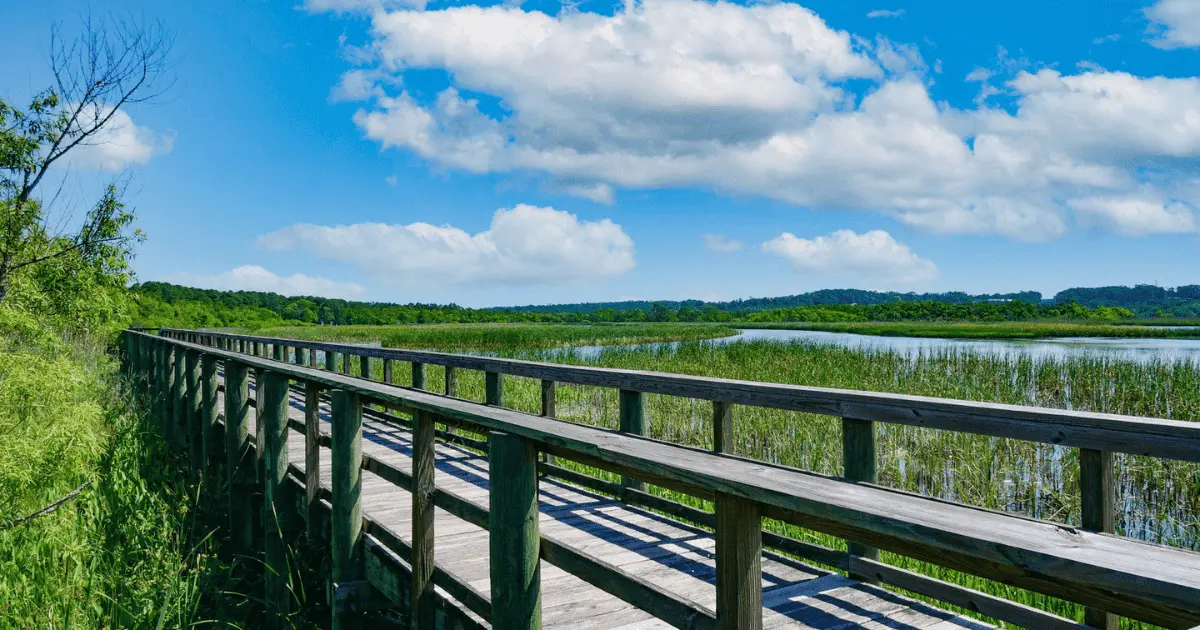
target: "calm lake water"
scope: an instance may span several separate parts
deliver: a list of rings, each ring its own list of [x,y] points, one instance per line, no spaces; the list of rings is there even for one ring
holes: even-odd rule
[[[1157,360],[1168,361],[1184,360],[1200,364],[1200,339],[1070,338],[1058,338],[1035,340],[978,340],[933,338],[891,337],[799,330],[755,329],[740,329],[737,335],[700,342],[718,345],[759,340],[787,342],[795,339],[859,349],[878,349],[895,351],[914,356],[924,353],[943,351],[969,352],[1000,356],[1027,356],[1039,359],[1059,359],[1081,356],[1104,357],[1113,359],[1144,362]],[[581,346],[562,350],[585,356],[594,356],[603,350],[604,346]],[[634,344],[627,347],[642,348],[674,347],[680,342]]]

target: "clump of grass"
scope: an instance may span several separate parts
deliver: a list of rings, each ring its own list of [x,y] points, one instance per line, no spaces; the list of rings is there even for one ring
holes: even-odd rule
[[[1077,337],[1137,338],[1200,338],[1200,327],[1190,326],[1178,329],[1156,328],[1149,325],[1126,322],[1090,321],[955,322],[835,322],[783,324],[745,324],[744,327],[807,330],[826,332],[902,337],[982,339],[1031,339]]]
[[[375,326],[282,327],[259,330],[260,335],[309,340],[368,343],[379,342],[385,347],[463,351],[501,351],[595,345],[620,345],[659,342],[700,340],[734,335],[737,331],[725,325],[701,324],[643,323],[639,324],[454,324]]]
[[[82,344],[52,352],[21,348],[0,354],[0,435],[5,436],[5,448],[0,450],[0,614],[4,627],[31,628],[185,627],[194,621],[211,569],[212,556],[190,539],[191,512],[186,491],[164,445],[142,415],[125,406],[118,393],[114,366],[98,347]],[[71,497],[54,510],[29,518],[66,497]]]

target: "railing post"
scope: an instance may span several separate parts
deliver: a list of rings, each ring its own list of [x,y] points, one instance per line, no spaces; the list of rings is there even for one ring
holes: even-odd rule
[[[433,575],[434,569],[434,540],[435,508],[434,504],[435,448],[435,436],[434,415],[419,411],[413,414],[414,423],[412,457],[412,545],[410,563],[412,571],[413,628],[433,628],[435,624],[435,609]]]
[[[640,392],[625,390],[619,390],[619,431],[640,436],[645,434],[644,395]],[[621,483],[623,488],[645,491],[645,483],[632,477],[622,475]]]
[[[251,554],[253,544],[253,518],[254,462],[250,450],[248,419],[249,411],[249,369],[246,365],[233,361],[225,361],[225,393],[224,397],[226,466],[227,485],[229,497],[229,516],[231,537],[234,549],[241,554]]]
[[[187,424],[186,403],[185,399],[186,391],[186,352],[181,348],[175,348],[174,375],[172,398],[172,432],[175,448],[186,448]]]
[[[202,430],[201,425],[201,376],[199,351],[187,350],[186,357],[187,390],[186,395],[186,425],[188,454],[192,480],[197,482],[201,478],[203,470]]]
[[[360,370],[360,377],[367,380],[371,380],[370,357],[365,355],[359,356]]]
[[[211,488],[216,488],[218,463],[217,454],[220,450],[218,430],[218,389],[217,360],[214,356],[206,354],[201,357],[201,436],[204,483]]]
[[[456,396],[456,372],[454,366],[445,366],[444,390],[444,394],[448,396]]]
[[[411,382],[414,389],[425,389],[425,367],[424,363],[414,362],[411,364],[412,376]]]
[[[295,351],[295,363],[302,366],[307,365],[309,361],[308,356],[308,348],[296,347],[294,353]]]
[[[520,437],[493,430],[489,435],[489,543],[492,614],[492,627],[498,630],[535,630],[541,628],[540,542],[536,464],[537,453],[533,445]]]
[[[324,353],[325,365],[325,369],[330,372],[336,372],[337,360],[336,353],[327,349]]]
[[[272,356],[273,360],[281,362],[286,362],[287,356],[286,350],[288,350],[284,344],[274,343],[272,350]]]
[[[256,410],[257,419],[263,426],[266,447],[263,459],[264,481],[263,493],[264,499],[264,526],[265,598],[268,620],[276,625],[282,625],[282,618],[290,612],[290,591],[291,573],[287,546],[294,503],[288,500],[286,472],[288,467],[288,380],[285,376],[269,371],[263,374],[261,380],[263,394],[259,399],[260,406]],[[276,355],[280,352],[277,344]]]
[[[342,373],[347,376],[351,375],[352,371],[352,355],[348,352],[342,352]]]
[[[494,372],[485,372],[485,404],[499,407],[503,406],[503,386],[504,382],[502,373]]]
[[[1115,533],[1115,511],[1114,507],[1115,493],[1113,485],[1113,457],[1111,452],[1080,448],[1079,454],[1082,528],[1086,530],[1107,533]],[[1085,611],[1085,624],[1101,630],[1115,630],[1119,624],[1117,616],[1089,606]]]
[[[306,530],[310,543],[321,539],[321,533],[318,528],[319,518],[320,448],[320,426],[319,399],[320,389],[317,384],[308,382],[305,389],[305,480]]]
[[[163,359],[160,369],[162,373],[162,379],[160,397],[160,408],[159,419],[162,424],[164,436],[169,448],[175,446],[174,421],[175,363],[176,350],[172,344],[164,342],[162,351]]]
[[[761,508],[758,503],[718,492],[715,503],[716,515],[716,566],[717,626],[718,630],[762,630],[762,582],[761,559],[762,547],[761,524]]]
[[[541,379],[541,417],[556,417],[556,385],[555,381],[547,379]],[[556,460],[554,455],[550,453],[542,453],[543,461],[548,464],[554,464]]]
[[[875,483],[877,479],[877,461],[874,422],[849,418],[842,418],[843,440],[844,478],[860,482]],[[879,553],[877,549],[852,541],[847,541],[848,554],[871,559],[878,559]],[[873,577],[851,573],[851,577],[869,583],[878,582]]]
[[[385,358],[383,361],[383,382],[389,384],[393,384],[393,360],[389,358]]]
[[[713,453],[728,453],[732,451],[733,441],[733,403],[724,401],[713,401]]]
[[[362,440],[362,404],[358,394],[335,389],[332,393],[332,516],[331,520],[333,600],[332,625],[335,630],[361,627],[361,616],[344,597],[338,597],[338,590],[345,585],[348,591],[354,587],[354,583],[363,580],[365,573],[362,544],[361,490]]]

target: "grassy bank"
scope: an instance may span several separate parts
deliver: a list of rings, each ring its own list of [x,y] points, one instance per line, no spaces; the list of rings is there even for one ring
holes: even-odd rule
[[[555,324],[530,325],[514,324],[450,324],[434,325],[283,327],[261,329],[255,332],[260,335],[320,341],[365,343],[378,342],[387,347],[419,349],[494,351],[537,349],[587,345],[618,345],[670,341],[687,341],[722,337],[735,334],[735,330],[725,325],[703,324],[648,323],[644,324]]]
[[[1175,325],[1188,327],[1179,329],[1156,328],[1151,324],[1136,322],[1063,321],[1013,322],[978,323],[972,322],[852,322],[820,323],[738,324],[737,327],[754,328],[788,329],[884,336],[934,338],[989,339],[1030,339],[1076,337],[1139,338],[1200,338],[1200,328],[1188,323],[1194,320],[1179,320],[1180,323],[1156,323],[1160,326]]]
[[[184,628],[197,619],[202,598],[213,572],[212,556],[190,536],[193,518],[187,491],[156,431],[121,400],[114,363],[97,345],[79,344],[56,349],[6,348],[0,355],[0,434],[5,438],[0,460],[0,626],[16,628]]]

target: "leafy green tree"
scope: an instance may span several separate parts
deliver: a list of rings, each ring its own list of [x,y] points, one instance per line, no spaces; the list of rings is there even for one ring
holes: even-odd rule
[[[133,215],[120,200],[124,185],[110,184],[86,215],[80,227],[72,232],[57,232],[50,226],[57,222],[46,207],[57,195],[46,201],[39,193],[49,170],[79,148],[99,143],[121,108],[160,95],[171,39],[161,26],[108,20],[99,23],[88,20],[83,23],[82,34],[74,41],[64,42],[53,32],[50,63],[55,85],[35,96],[23,110],[0,98],[0,304],[6,300],[19,273],[56,275],[43,268],[84,269],[100,273],[116,271],[116,277],[126,272],[131,245],[143,236],[132,228]],[[48,286],[43,288],[59,296],[63,292]]]

